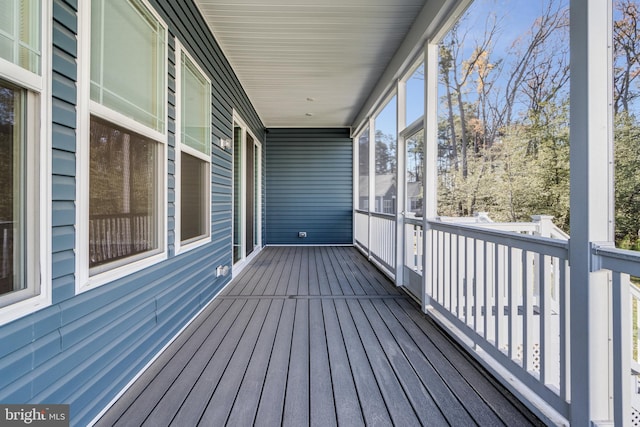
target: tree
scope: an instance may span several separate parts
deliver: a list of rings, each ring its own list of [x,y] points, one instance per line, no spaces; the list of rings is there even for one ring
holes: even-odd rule
[[[441,45],[439,66],[443,111],[439,119],[439,212],[444,215],[469,215],[478,211],[488,211],[493,218],[506,221],[529,220],[531,214],[552,214],[564,227],[568,227],[568,90],[568,8],[559,0],[549,0],[537,18],[516,37],[506,43],[502,38],[500,23],[506,20],[505,16],[487,15],[485,28],[471,41],[474,27],[462,18],[447,35]],[[482,7],[482,3],[473,5],[468,13],[473,13],[473,7]],[[505,46],[500,52],[495,46]]]
[[[614,91],[614,115],[615,207],[615,239],[618,246],[629,249],[640,250],[640,173],[640,124],[637,117],[640,97],[640,57],[640,17],[640,4],[635,0],[622,0],[615,3],[614,8],[613,38],[614,44],[614,73],[613,77]]]
[[[634,84],[640,75],[640,29],[639,25],[640,13],[640,7],[638,3],[632,0],[623,0],[615,3],[615,9],[618,16],[613,25],[614,57],[614,110],[616,114],[620,112],[629,112],[630,104],[640,95],[638,89]]]

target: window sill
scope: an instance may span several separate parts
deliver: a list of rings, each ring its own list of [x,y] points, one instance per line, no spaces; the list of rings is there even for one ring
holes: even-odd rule
[[[122,278],[130,275],[157,264],[167,259],[167,253],[166,251],[147,257],[113,269],[108,271],[102,272],[89,277],[78,286],[77,293],[82,293]]]

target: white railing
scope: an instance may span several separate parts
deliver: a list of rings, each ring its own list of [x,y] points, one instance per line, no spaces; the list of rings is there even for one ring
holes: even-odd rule
[[[428,220],[426,282],[426,303],[433,316],[438,318],[490,368],[498,375],[516,379],[564,418],[569,418],[569,404],[568,303],[567,294],[569,271],[567,241],[529,235],[532,231],[516,226],[517,233],[492,229],[476,224],[457,224]]]
[[[405,265],[409,270],[421,276],[423,272],[423,254],[424,250],[423,237],[423,230],[422,221],[405,219],[404,260]]]
[[[523,234],[534,235],[562,240],[568,240],[570,236],[553,223],[553,216],[543,215],[535,215],[531,216],[533,222],[495,222],[490,218],[486,212],[480,212],[471,217],[447,217],[441,216],[436,218],[438,221],[450,223],[471,225],[488,229],[515,232]]]
[[[640,329],[640,290],[630,277],[640,277],[640,253],[609,247],[597,247],[593,249],[594,264],[603,269],[611,271],[611,296],[610,319],[612,327],[612,341],[613,393],[613,417],[615,426],[640,426],[640,341],[639,337]]]
[[[372,213],[370,217],[371,239],[369,247],[371,256],[381,263],[393,273],[395,271],[396,225],[396,220],[395,216],[381,215]]]
[[[368,248],[369,242],[369,230],[368,228],[369,216],[367,212],[356,211],[354,217],[355,227],[355,239],[358,244],[365,248]]]

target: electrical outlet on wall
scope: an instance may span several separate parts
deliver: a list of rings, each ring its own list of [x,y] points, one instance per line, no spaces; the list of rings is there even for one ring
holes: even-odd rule
[[[298,237],[301,238],[305,238],[307,237],[307,233],[304,231],[299,231],[298,233]]]

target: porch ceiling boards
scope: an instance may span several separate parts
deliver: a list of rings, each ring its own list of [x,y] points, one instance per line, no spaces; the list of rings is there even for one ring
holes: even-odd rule
[[[97,426],[118,425],[234,426],[257,425],[273,426],[386,425],[448,425],[525,426],[539,423],[536,419],[474,364],[443,332],[421,313],[415,303],[395,288],[352,247],[268,247],[262,251],[242,273],[171,345],[98,422]]]
[[[424,4],[425,0],[223,0],[195,0],[266,127],[328,127],[351,126],[356,115],[401,43]]]

